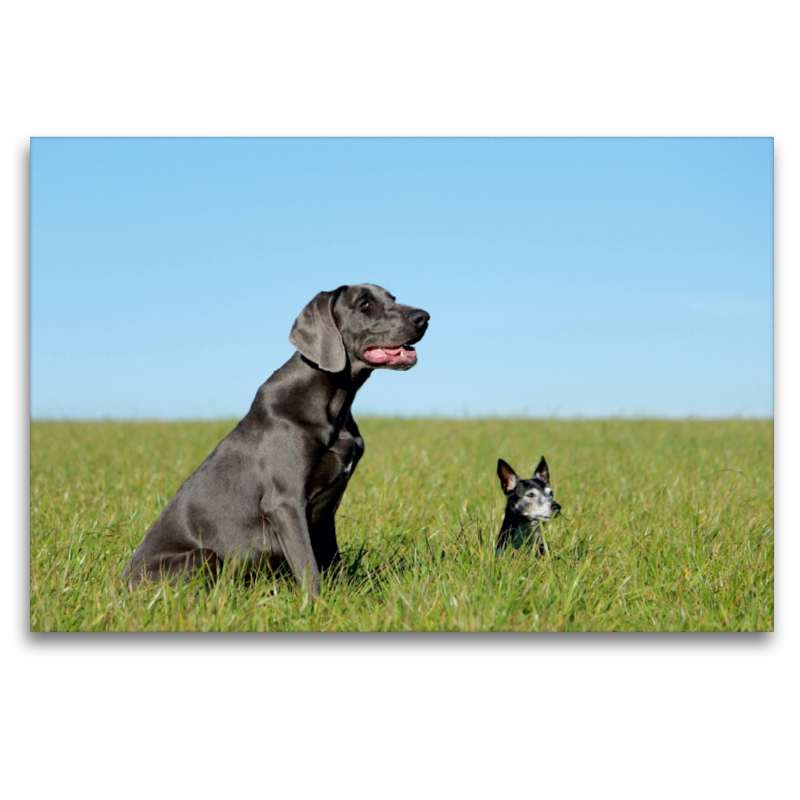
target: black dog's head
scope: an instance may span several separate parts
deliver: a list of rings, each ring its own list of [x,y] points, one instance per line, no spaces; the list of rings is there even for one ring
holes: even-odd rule
[[[502,459],[498,460],[497,472],[503,490],[507,499],[507,508],[513,513],[528,520],[548,520],[556,516],[561,511],[561,506],[555,501],[550,484],[549,470],[543,455],[531,479],[520,479],[510,465]]]
[[[394,296],[381,287],[369,283],[341,287],[331,292],[320,292],[303,310],[295,321],[289,339],[302,355],[325,371],[336,373],[342,371],[350,363],[351,369],[368,368],[408,369],[416,364],[417,358],[413,345],[421,339],[428,327],[429,314],[421,309],[397,303]]]

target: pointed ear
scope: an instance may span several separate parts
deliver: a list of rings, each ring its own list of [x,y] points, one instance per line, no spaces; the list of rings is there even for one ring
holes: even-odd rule
[[[549,470],[546,462],[544,456],[542,456],[538,465],[534,473],[533,477],[541,481],[546,486],[550,487],[550,481]]]
[[[340,292],[347,287],[340,287],[333,292],[326,291],[318,293],[312,301],[308,303],[294,322],[289,338],[290,343],[304,356],[325,371],[335,373],[340,372],[346,367],[346,354],[343,342],[333,314],[333,305]]]
[[[498,459],[497,472],[503,491],[508,494],[514,490],[518,482],[518,477],[511,466],[502,459]]]

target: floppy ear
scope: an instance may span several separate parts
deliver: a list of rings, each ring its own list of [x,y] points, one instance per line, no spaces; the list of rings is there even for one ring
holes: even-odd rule
[[[346,354],[342,338],[333,315],[333,306],[336,298],[345,286],[332,291],[324,291],[317,294],[313,300],[306,305],[294,322],[289,338],[290,343],[305,357],[319,366],[322,370],[333,373],[341,372],[346,367]]]
[[[541,481],[546,486],[550,487],[550,481],[549,470],[546,462],[544,456],[542,456],[538,465],[534,473],[533,477]]]
[[[508,494],[513,491],[517,484],[519,479],[511,466],[502,459],[498,459],[497,471],[503,491]]]

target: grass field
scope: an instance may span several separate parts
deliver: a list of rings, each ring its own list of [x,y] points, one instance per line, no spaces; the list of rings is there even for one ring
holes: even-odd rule
[[[235,423],[34,422],[31,426],[31,631],[770,631],[774,624],[773,423],[769,421],[605,421],[369,419],[358,420],[368,448],[336,516],[346,573],[325,582],[319,600],[308,599],[289,577],[263,575],[248,583],[226,572],[209,592],[196,582],[180,587],[159,584],[130,592],[119,583],[120,572],[146,531],[177,488]],[[566,515],[545,528],[548,554],[539,560],[518,554],[496,560],[493,546],[505,506],[495,471],[498,456],[528,477],[541,454],[546,454],[556,495]]]

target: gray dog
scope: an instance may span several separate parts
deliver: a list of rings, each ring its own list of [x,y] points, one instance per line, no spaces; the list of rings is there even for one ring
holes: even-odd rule
[[[134,586],[144,579],[170,578],[205,567],[214,574],[224,561],[273,569],[286,560],[296,578],[313,594],[319,594],[321,572],[339,560],[334,517],[350,477],[364,451],[364,444],[350,409],[356,393],[376,368],[407,370],[418,360],[413,345],[421,339],[428,326],[429,314],[421,309],[395,303],[395,297],[381,287],[364,283],[320,293],[299,313],[289,339],[298,351],[260,387],[248,413],[183,484],[150,529],[123,572],[122,579]]]

